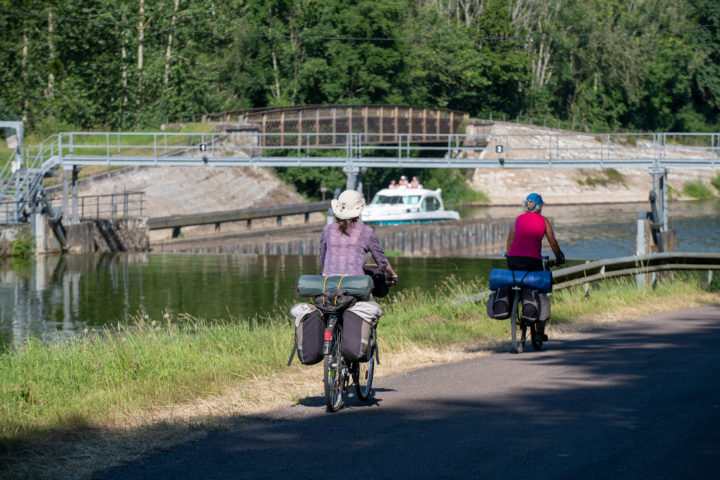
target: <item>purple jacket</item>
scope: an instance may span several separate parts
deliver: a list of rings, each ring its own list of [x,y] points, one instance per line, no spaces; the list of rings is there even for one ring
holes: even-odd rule
[[[367,252],[371,253],[377,264],[379,270],[384,270],[389,263],[372,228],[357,221],[349,230],[349,235],[344,235],[340,232],[338,223],[330,224],[323,228],[320,246],[320,263],[322,267],[322,274],[327,276],[332,275],[364,275],[363,266],[367,257]]]

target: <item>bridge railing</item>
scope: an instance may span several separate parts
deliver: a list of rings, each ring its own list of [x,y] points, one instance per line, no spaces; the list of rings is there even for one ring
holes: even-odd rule
[[[417,143],[415,134],[376,133],[372,135],[337,133],[263,133],[243,131],[226,133],[126,133],[74,132],[58,134],[58,148],[64,165],[149,165],[196,166],[205,165],[228,166],[297,166],[376,167],[399,166],[423,168],[518,168],[667,167],[720,168],[720,134],[671,134],[606,134],[599,135],[557,134],[513,135],[424,133],[425,143]],[[690,139],[690,145],[675,143],[679,139]]]

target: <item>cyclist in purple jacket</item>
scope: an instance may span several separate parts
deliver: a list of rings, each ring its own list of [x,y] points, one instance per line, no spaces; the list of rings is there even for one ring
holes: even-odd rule
[[[320,262],[323,275],[364,275],[363,266],[366,260],[367,252],[370,252],[376,263],[379,271],[384,271],[392,278],[397,278],[397,274],[393,270],[372,228],[358,221],[359,216],[366,204],[359,192],[352,190],[346,190],[340,194],[338,198],[331,201],[331,206],[337,222],[328,225],[323,229],[320,245]]]

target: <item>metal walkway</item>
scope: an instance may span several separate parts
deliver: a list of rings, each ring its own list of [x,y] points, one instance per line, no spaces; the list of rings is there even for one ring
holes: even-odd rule
[[[41,179],[63,168],[64,202],[63,211],[68,213],[68,172],[73,171],[73,197],[76,193],[77,170],[84,166],[117,166],[318,167],[341,167],[348,177],[347,188],[357,188],[359,175],[367,168],[550,168],[647,168],[654,177],[661,217],[665,217],[666,193],[665,184],[668,168],[720,168],[720,133],[590,134],[567,132],[519,135],[424,133],[426,144],[416,143],[415,134],[375,133],[369,136],[363,133],[260,133],[256,131],[232,131],[220,133],[175,133],[71,132],[54,135],[39,146],[25,148],[21,168],[11,171],[9,162],[0,174],[0,223],[17,223],[23,220],[42,187]],[[322,139],[329,136],[335,137],[329,143]]]
[[[96,165],[119,166],[135,165],[156,166],[188,166],[339,167],[346,169],[396,167],[423,168],[720,168],[720,133],[707,134],[677,133],[635,134],[580,134],[574,133],[511,135],[428,134],[434,141],[430,144],[416,144],[410,134],[388,135],[396,138],[396,142],[370,141],[362,134],[336,134],[335,146],[318,145],[317,137],[333,134],[265,134],[249,132],[194,134],[180,133],[92,133],[72,132],[59,134],[45,143],[53,143],[52,155],[56,155],[65,170],[75,166]]]

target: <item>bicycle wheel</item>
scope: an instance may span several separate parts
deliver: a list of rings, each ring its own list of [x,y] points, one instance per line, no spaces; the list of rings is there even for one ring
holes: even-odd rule
[[[368,362],[355,362],[354,374],[353,378],[357,395],[361,401],[367,401],[371,395],[375,361],[375,350],[373,350],[373,354]]]
[[[324,360],[324,388],[327,410],[331,412],[337,412],[343,405],[344,381],[342,367],[342,361],[341,332],[338,327],[335,334],[334,343],[329,354],[325,355]]]
[[[519,292],[515,292],[511,314],[511,328],[512,348],[514,353],[522,353],[524,349],[524,343],[520,341],[518,329],[520,328],[520,321],[521,323],[519,308]]]

